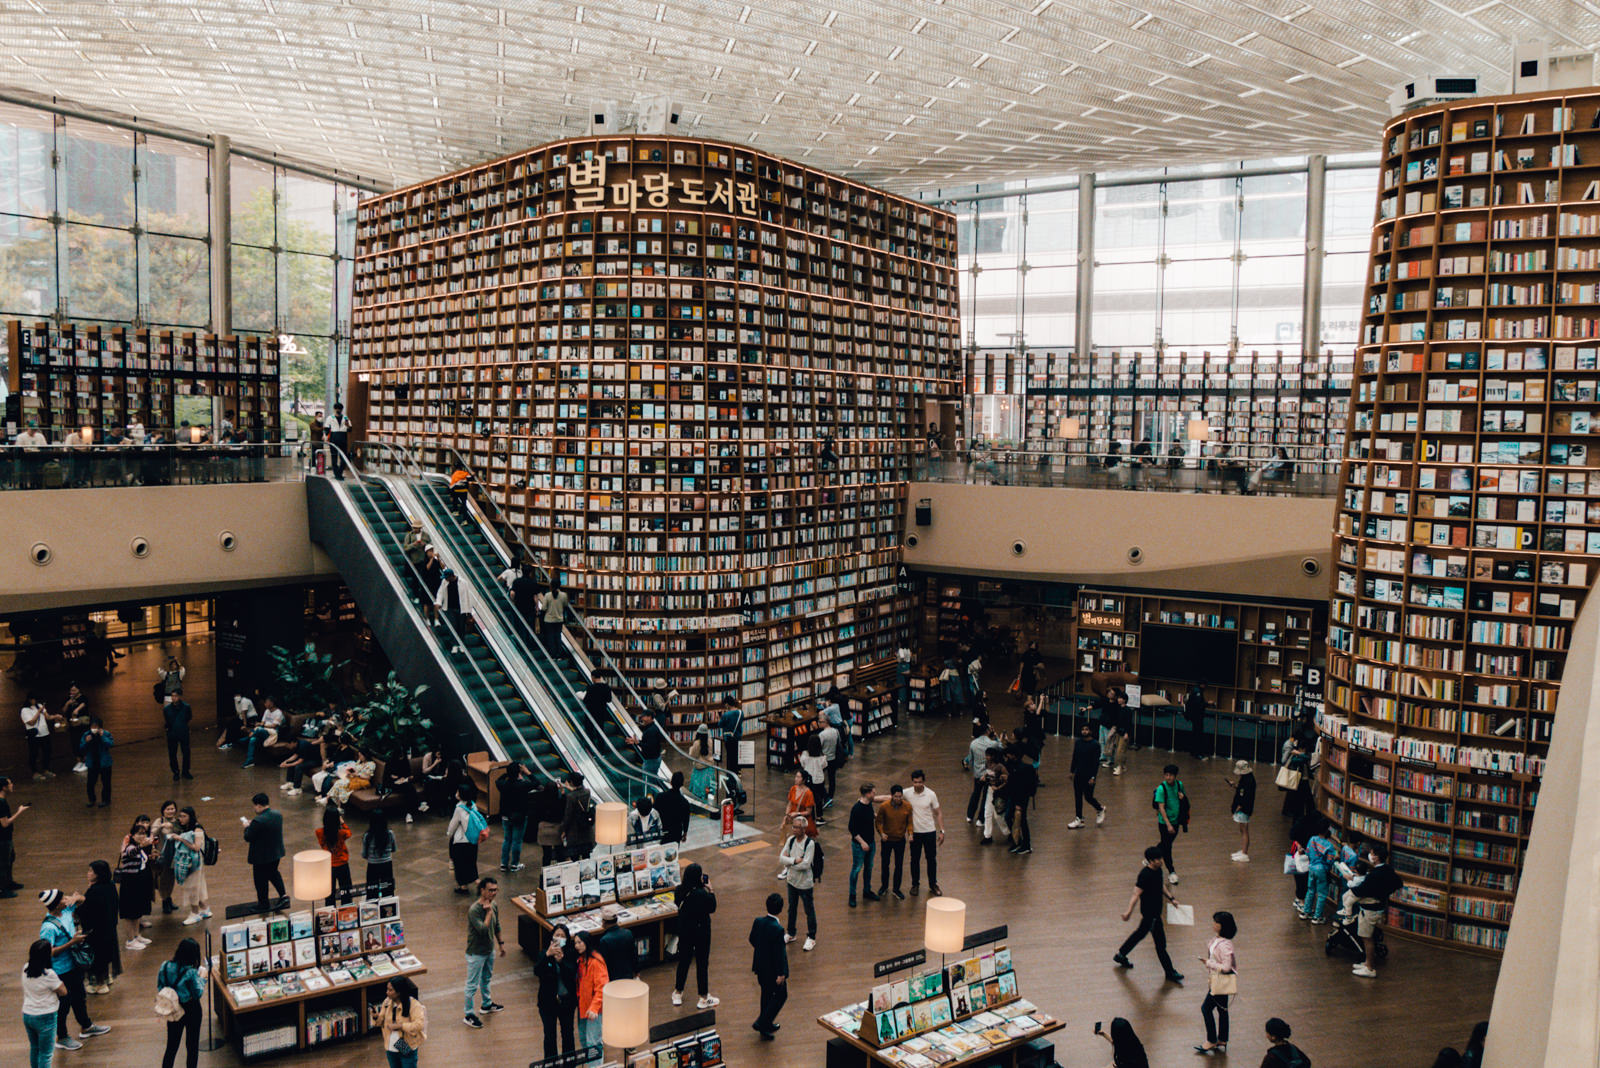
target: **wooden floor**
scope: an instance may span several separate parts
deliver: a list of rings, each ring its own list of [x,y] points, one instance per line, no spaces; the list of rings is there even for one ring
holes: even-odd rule
[[[1166,752],[1135,752],[1126,776],[1102,778],[1098,795],[1110,806],[1106,827],[1069,831],[1068,743],[1052,739],[1046,747],[1032,856],[1012,857],[1002,844],[985,848],[963,818],[970,782],[958,763],[970,736],[962,722],[919,720],[863,745],[840,779],[841,801],[823,832],[829,865],[819,893],[820,944],[809,955],[792,946],[792,993],[777,1042],[762,1044],[750,1029],[757,1001],[745,936],[767,893],[780,888],[772,839],[785,781],[756,772],[753,817],[767,834],[733,856],[711,848],[688,855],[707,867],[719,897],[710,971],[728,1063],[738,1067],[820,1066],[824,1036],[814,1017],[866,996],[874,962],[921,946],[923,898],[846,908],[849,850],[844,811],[863,777],[884,788],[921,766],[944,802],[949,838],[939,858],[942,889],[968,903],[968,930],[1008,923],[1022,993],[1068,1025],[1056,1038],[1059,1061],[1074,1068],[1106,1064],[1110,1049],[1092,1035],[1093,1022],[1122,1014],[1132,1020],[1157,1065],[1192,1063],[1191,1046],[1202,1039],[1203,953],[1210,926],[1171,931],[1172,957],[1191,979],[1183,988],[1164,983],[1148,943],[1135,950],[1133,971],[1117,970],[1109,958],[1129,927],[1120,921],[1143,850],[1155,838],[1148,799]],[[1196,811],[1192,831],[1178,840],[1179,898],[1202,916],[1227,908],[1238,917],[1242,993],[1235,1002],[1231,1060],[1240,1066],[1260,1063],[1265,1018],[1282,1015],[1319,1068],[1361,1065],[1426,1068],[1441,1044],[1461,1045],[1474,1021],[1487,1016],[1496,970],[1494,961],[1392,939],[1393,953],[1376,981],[1353,978],[1348,962],[1323,955],[1324,928],[1308,928],[1290,911],[1291,881],[1280,873],[1286,831],[1271,786],[1264,788],[1250,865],[1227,860],[1238,839],[1228,817],[1223,764],[1178,757]],[[113,807],[86,811],[81,781],[58,756],[56,781],[34,784],[16,763],[3,772],[18,778],[17,800],[37,806],[17,824],[18,878],[28,885],[24,897],[0,902],[9,1005],[16,1010],[15,978],[41,913],[32,893],[47,885],[79,890],[89,859],[111,859],[130,819],[172,796],[195,807],[226,844],[223,863],[211,874],[214,908],[253,897],[236,821],[258,788],[278,798],[276,768],[240,769],[238,754],[215,752],[203,731],[196,744],[196,781],[172,784],[158,739],[118,746]],[[509,1007],[476,1033],[459,1023],[465,902],[451,892],[442,819],[398,828],[397,872],[409,943],[431,969],[420,985],[432,1019],[422,1064],[524,1065],[536,1057],[541,1042],[530,962],[515,951],[497,963],[494,994]],[[197,930],[158,918],[150,950],[134,954],[113,995],[90,998],[94,1019],[114,1029],[76,1053],[58,1053],[57,1065],[157,1065],[165,1032],[150,1011],[155,969],[178,939]],[[134,654],[93,700],[129,740],[160,734],[148,681],[157,651]],[[381,1064],[376,1040],[338,1046],[291,1061],[320,1068]],[[310,846],[319,810],[307,797],[284,800],[289,852]],[[691,1010],[671,1008],[669,966],[647,969],[654,1023]],[[191,643],[186,652],[192,690],[211,692],[209,643]],[[0,1027],[0,1066],[23,1063],[26,1040],[21,1026]],[[21,701],[13,685],[0,681],[0,702],[11,717]],[[505,881],[512,893],[535,885],[532,868]],[[239,1064],[231,1049],[202,1055],[202,1064]]]

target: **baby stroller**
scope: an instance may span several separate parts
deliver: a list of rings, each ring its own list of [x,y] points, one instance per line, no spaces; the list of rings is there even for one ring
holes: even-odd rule
[[[1356,934],[1357,920],[1353,918],[1348,921],[1338,921],[1325,943],[1325,954],[1330,957],[1341,954],[1358,962],[1365,960],[1365,951],[1361,940]],[[1375,959],[1380,961],[1387,958],[1388,948],[1385,942],[1382,927],[1378,926],[1374,930],[1373,935]]]

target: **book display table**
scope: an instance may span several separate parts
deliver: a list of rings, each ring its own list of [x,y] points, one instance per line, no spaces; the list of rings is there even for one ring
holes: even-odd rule
[[[584,860],[548,865],[541,873],[541,885],[534,893],[515,896],[511,901],[518,911],[517,944],[530,955],[542,954],[556,925],[565,924],[573,931],[599,932],[602,928],[602,909],[608,905],[619,906],[618,925],[633,932],[640,966],[667,958],[667,943],[675,928],[677,911],[672,892],[680,880],[678,844],[657,842],[625,848],[609,854],[596,854]]]

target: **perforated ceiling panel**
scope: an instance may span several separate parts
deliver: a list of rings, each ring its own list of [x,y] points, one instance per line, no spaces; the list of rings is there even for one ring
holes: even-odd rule
[[[1386,113],[1383,97],[1398,82],[1425,73],[1476,73],[1503,90],[1513,37],[1593,49],[1600,40],[1600,6],[1565,0],[1253,0],[1148,0],[1137,5],[1100,0],[780,0],[748,4],[713,0],[479,3],[412,0],[15,0],[0,16],[0,79],[12,87],[233,138],[237,142],[400,184],[549,139],[584,133],[593,104],[667,95],[681,106],[681,132],[750,143],[901,191],[1069,172],[1372,148]]]

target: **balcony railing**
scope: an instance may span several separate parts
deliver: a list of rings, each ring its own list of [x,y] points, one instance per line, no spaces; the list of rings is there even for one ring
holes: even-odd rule
[[[1085,448],[1069,452],[990,448],[963,450],[944,449],[920,458],[912,474],[915,480],[935,482],[1169,492],[1314,497],[1333,497],[1337,490],[1338,476],[1319,449],[1315,458],[1301,463],[1290,455],[1251,457],[1222,454],[1142,455]]]

